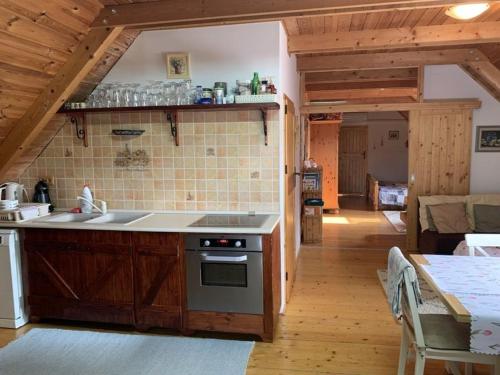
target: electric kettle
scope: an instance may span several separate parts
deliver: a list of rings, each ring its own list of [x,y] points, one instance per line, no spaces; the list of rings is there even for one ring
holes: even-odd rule
[[[33,202],[40,203],[48,203],[50,204],[49,209],[51,213],[54,209],[53,204],[52,206],[51,201],[49,193],[49,188],[48,183],[44,180],[40,180],[35,186],[34,188],[35,192],[33,198]]]
[[[27,195],[26,191],[23,185],[13,182],[8,182],[0,185],[0,199],[6,200],[17,201],[21,204],[23,201],[23,191]]]

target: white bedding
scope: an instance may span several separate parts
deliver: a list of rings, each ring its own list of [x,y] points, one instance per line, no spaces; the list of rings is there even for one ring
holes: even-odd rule
[[[405,203],[405,199],[408,194],[408,190],[407,186],[399,184],[395,184],[391,185],[384,185],[379,187],[379,204],[398,206],[403,208]]]

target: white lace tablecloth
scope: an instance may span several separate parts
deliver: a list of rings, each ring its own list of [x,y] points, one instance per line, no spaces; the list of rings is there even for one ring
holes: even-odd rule
[[[426,255],[425,257],[430,264],[422,266],[432,278],[441,291],[455,295],[471,315],[471,340],[470,347],[473,352],[495,355],[500,355],[500,258],[492,257],[465,257]]]

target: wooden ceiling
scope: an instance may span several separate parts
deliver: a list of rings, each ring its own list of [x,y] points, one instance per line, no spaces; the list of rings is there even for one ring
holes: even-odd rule
[[[325,0],[242,2],[231,0],[213,0],[201,3],[197,0],[46,0],[0,0],[0,170],[6,156],[1,153],[19,141],[19,128],[36,120],[32,115],[34,103],[44,98],[43,107],[49,108],[53,84],[72,57],[86,42],[92,27],[103,27],[102,20],[110,20],[110,24],[129,21],[135,17],[134,9],[126,8],[135,3],[151,3],[137,12],[141,17],[141,27],[156,28],[188,27],[200,25],[251,22],[282,19],[289,37],[301,35],[327,36],[333,33],[388,29],[399,27],[412,27],[465,23],[448,18],[444,13],[445,7],[435,5],[465,2],[468,0],[447,1],[443,0]],[[328,69],[324,72],[304,73],[306,91],[323,100],[329,96],[339,101],[344,94],[351,101],[365,102],[390,100],[394,102],[412,100],[419,97],[418,89],[419,73],[415,65],[395,69],[389,64],[381,69],[364,69],[348,70]],[[83,100],[102,79],[140,33],[140,28],[126,28],[107,48],[90,71],[73,92],[74,100]],[[17,149],[20,155],[12,166],[0,173],[0,179],[17,177],[39,153],[66,120],[62,117],[55,116],[52,122],[42,124],[28,144]],[[492,92],[498,88],[494,83],[500,81],[498,70],[490,67],[500,68],[500,47],[498,43],[474,44],[474,55],[486,56],[487,62],[482,57],[476,65],[463,65],[466,70]],[[494,3],[489,11],[470,23],[500,21],[500,3]],[[377,53],[393,53],[393,50],[365,51],[359,48],[355,53],[370,59]],[[313,56],[348,56],[347,52],[337,53],[317,53]],[[118,20],[109,16],[111,7],[118,7]],[[442,53],[439,48],[431,47],[424,50]],[[167,12],[170,19],[164,23],[161,19]],[[465,47],[459,44],[446,49],[459,49]],[[423,50],[416,47],[396,51]],[[298,59],[307,58],[313,55],[303,55]],[[485,71],[490,80],[484,80]],[[351,99],[356,93],[359,99]],[[258,12],[251,7],[260,7]],[[391,8],[407,10],[386,10]]]
[[[415,68],[408,74],[408,67],[394,68],[394,64],[400,57],[397,53],[407,51],[427,51],[427,62],[445,60],[437,54],[457,54],[451,50],[464,50],[470,48],[470,55],[480,56],[481,62],[456,62],[495,97],[500,100],[500,45],[496,39],[494,43],[480,43],[472,38],[470,44],[457,42],[436,47],[419,45],[418,34],[420,27],[455,25],[459,28],[455,33],[463,35],[467,23],[472,26],[487,23],[497,30],[500,26],[493,23],[500,21],[500,3],[492,3],[490,9],[482,15],[470,21],[461,21],[448,17],[445,13],[448,7],[440,7],[417,9],[291,18],[284,19],[283,23],[288,34],[291,53],[301,49],[294,42],[302,41],[301,45],[310,48],[315,43],[318,50],[299,52],[299,66],[304,66],[304,101],[332,101],[365,102],[370,95],[374,101],[415,100],[416,96],[407,94],[418,90],[418,74]],[[369,45],[386,38],[388,44],[396,44],[390,49],[374,49]],[[472,34],[479,34],[485,30],[479,26]],[[431,31],[446,33],[444,26]],[[355,71],[345,69],[352,63],[354,67],[359,65]],[[402,45],[403,38],[416,45]],[[430,58],[430,51],[436,51],[435,59]],[[388,67],[392,67],[390,77],[386,73]],[[334,46],[340,51],[327,52]],[[438,36],[428,32],[429,39]],[[307,72],[311,68],[322,72]],[[328,60],[330,55],[338,58]],[[352,34],[352,43],[347,42]],[[397,48],[398,43],[406,48]],[[449,63],[455,63],[452,58]],[[422,64],[426,63],[422,57]]]

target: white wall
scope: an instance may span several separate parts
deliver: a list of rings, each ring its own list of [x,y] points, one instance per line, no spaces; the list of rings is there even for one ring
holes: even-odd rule
[[[224,81],[228,83],[228,88],[236,87],[236,80],[252,79],[254,72],[258,72],[260,77],[267,76],[272,76],[279,88],[279,57],[278,42],[280,26],[279,22],[221,26],[172,30],[163,30],[142,32],[131,46],[106,76],[103,82],[128,82],[145,83],[149,80],[167,80],[166,71],[165,52],[190,52],[192,84],[213,87],[215,81]]]
[[[426,66],[425,70],[424,87],[424,99],[447,99],[470,98],[478,98],[482,103],[481,108],[474,111],[473,120],[473,143],[471,149],[472,154],[471,167],[471,193],[491,193],[500,191],[500,173],[497,172],[500,161],[500,153],[490,152],[476,153],[475,149],[476,127],[488,125],[500,125],[500,103],[494,98],[457,65],[446,65],[442,66]]]
[[[398,114],[386,113],[368,113],[364,120],[344,121],[342,126],[368,126],[368,143],[367,164],[368,172],[379,180],[403,182],[408,181],[408,148],[405,146],[408,139],[408,122]],[[399,130],[399,140],[388,140],[388,134],[390,130]]]

